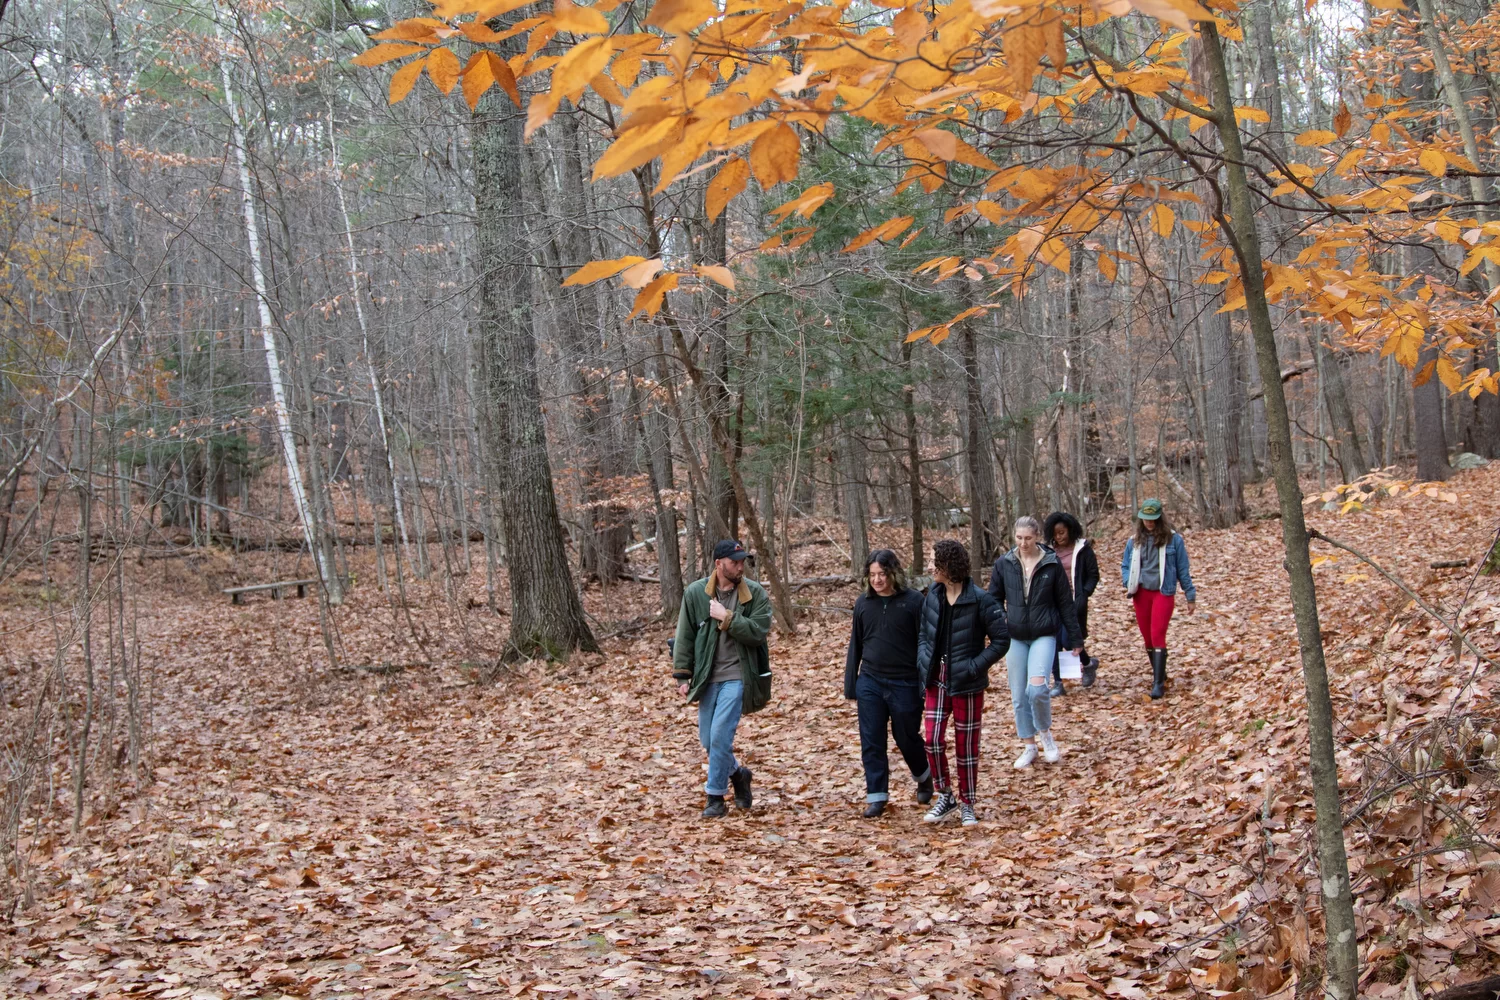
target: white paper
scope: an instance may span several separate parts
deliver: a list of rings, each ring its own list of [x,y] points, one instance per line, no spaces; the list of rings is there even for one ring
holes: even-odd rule
[[[1080,679],[1082,675],[1082,665],[1079,655],[1069,649],[1058,652],[1060,676],[1064,679]]]

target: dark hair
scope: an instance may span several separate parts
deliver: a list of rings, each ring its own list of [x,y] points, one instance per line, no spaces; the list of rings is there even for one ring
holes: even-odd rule
[[[1084,529],[1076,517],[1070,513],[1060,511],[1050,514],[1045,520],[1043,530],[1043,543],[1049,545],[1054,544],[1056,526],[1060,524],[1065,525],[1068,531],[1070,544],[1078,542],[1084,535]]]
[[[1173,529],[1164,511],[1160,517],[1153,521],[1147,521],[1140,518],[1136,518],[1135,540],[1137,544],[1143,544],[1149,535],[1154,537],[1155,544],[1159,547],[1163,547],[1168,544],[1173,533]]]
[[[954,582],[962,582],[970,578],[970,559],[966,548],[956,540],[940,540],[934,545],[933,567],[942,572],[947,579]]]
[[[895,593],[899,594],[907,588],[905,573],[898,555],[893,549],[882,548],[871,551],[865,561],[867,595],[873,598],[878,596],[869,583],[868,566],[879,563],[892,583]]]

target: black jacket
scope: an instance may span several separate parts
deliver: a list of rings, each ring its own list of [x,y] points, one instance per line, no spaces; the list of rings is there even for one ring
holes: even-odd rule
[[[921,592],[908,588],[887,598],[866,592],[856,601],[844,675],[844,695],[848,700],[856,697],[856,680],[861,668],[872,675],[914,682],[918,680],[917,655],[921,612],[924,596]]]
[[[1073,580],[1075,613],[1078,619],[1079,631],[1076,636],[1079,641],[1087,640],[1089,631],[1088,620],[1088,602],[1100,580],[1099,565],[1092,544],[1086,539],[1079,539],[1075,544],[1073,556]],[[1073,639],[1072,632],[1069,639]]]
[[[1075,543],[1073,555],[1073,571],[1072,575],[1075,605],[1084,608],[1100,581],[1099,565],[1092,544],[1085,539],[1081,539]]]
[[[1002,608],[989,594],[967,581],[959,598],[952,607],[948,686],[949,694],[964,695],[984,690],[989,686],[989,669],[1005,655],[1010,643]],[[934,583],[926,595],[921,611],[921,628],[917,661],[924,688],[936,684],[938,673],[938,632],[945,592],[943,584]]]
[[[1009,633],[1015,639],[1025,641],[1056,634],[1065,626],[1071,642],[1081,643],[1081,635],[1073,598],[1062,566],[1053,551],[1044,549],[1042,557],[1033,572],[1029,598],[1025,596],[1023,570],[1017,551],[1013,549],[997,559],[991,575],[988,591],[996,600],[1004,605]]]

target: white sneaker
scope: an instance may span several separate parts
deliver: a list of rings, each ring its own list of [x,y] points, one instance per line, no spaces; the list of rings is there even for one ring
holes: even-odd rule
[[[1037,747],[1035,743],[1026,743],[1022,753],[1015,761],[1013,766],[1017,770],[1023,770],[1031,766],[1037,756]]]
[[[1043,759],[1050,764],[1058,763],[1060,756],[1060,752],[1049,730],[1038,734],[1038,739],[1042,747]]]

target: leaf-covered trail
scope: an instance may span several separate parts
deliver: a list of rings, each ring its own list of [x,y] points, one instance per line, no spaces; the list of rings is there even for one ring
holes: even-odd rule
[[[1194,535],[1202,612],[1174,623],[1172,684],[1163,703],[1146,700],[1148,671],[1108,554],[1090,645],[1104,662],[1098,685],[1054,703],[1063,763],[1014,773],[1015,738],[1001,672],[991,692],[982,751],[980,827],[925,826],[897,758],[892,808],[881,821],[865,821],[854,708],[840,697],[847,618],[827,616],[773,647],[774,705],[743,723],[737,748],[756,774],[756,808],[713,823],[700,821],[702,764],[693,709],[680,705],[669,682],[662,629],[614,642],[603,657],[562,667],[535,665],[493,687],[472,686],[459,671],[315,676],[242,651],[272,645],[278,618],[255,608],[218,610],[228,658],[164,666],[157,694],[157,765],[150,803],[131,802],[83,845],[32,844],[40,868],[57,879],[5,937],[0,993],[76,990],[97,996],[410,996],[435,994],[909,996],[1142,995],[1182,989],[1218,956],[1224,923],[1261,908],[1238,926],[1244,953],[1307,941],[1299,888],[1309,876],[1299,673],[1273,552],[1275,523]],[[1377,601],[1340,603],[1327,595],[1335,663],[1360,614],[1386,625]],[[172,616],[160,615],[145,641],[194,643]],[[1342,717],[1384,712],[1379,699],[1341,692]],[[1373,522],[1363,540],[1393,556],[1399,540]],[[277,614],[316,615],[310,605]]]

